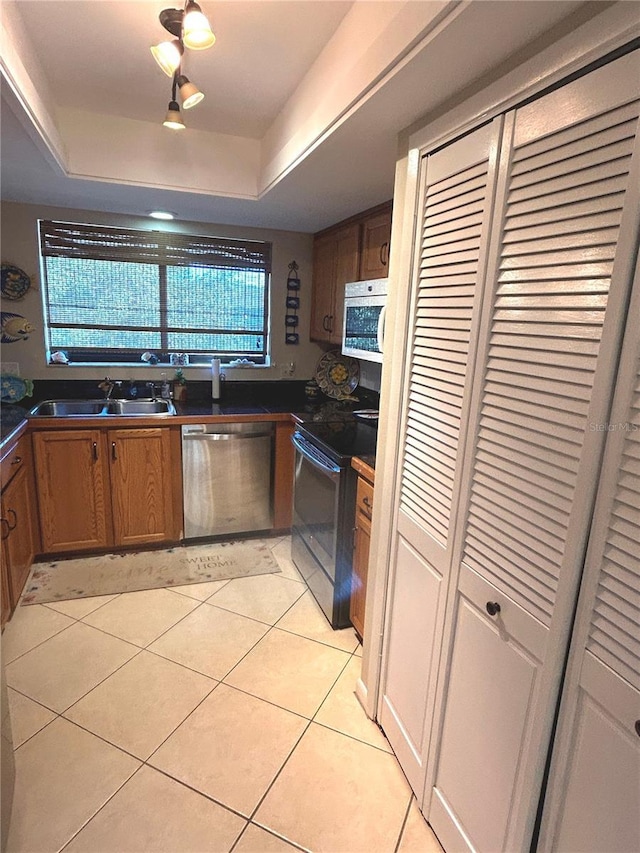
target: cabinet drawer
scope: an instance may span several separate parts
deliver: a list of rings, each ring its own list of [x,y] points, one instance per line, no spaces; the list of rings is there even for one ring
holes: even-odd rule
[[[374,487],[362,478],[359,476],[358,481],[356,499],[356,507],[358,511],[364,514],[367,518],[372,519]]]
[[[28,457],[29,450],[28,439],[24,437],[18,440],[13,446],[8,449],[2,457],[0,464],[1,478],[1,487],[3,490],[24,465]]]

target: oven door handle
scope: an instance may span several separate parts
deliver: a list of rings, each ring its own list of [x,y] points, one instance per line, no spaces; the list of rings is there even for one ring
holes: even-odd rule
[[[341,468],[328,461],[324,462],[307,452],[307,441],[294,433],[291,437],[292,444],[306,460],[323,473],[331,475],[340,474]]]

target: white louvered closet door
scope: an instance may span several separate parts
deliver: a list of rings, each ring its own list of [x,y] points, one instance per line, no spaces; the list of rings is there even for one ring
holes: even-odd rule
[[[494,229],[471,416],[474,437],[465,460],[465,490],[454,565],[458,578],[445,630],[450,655],[442,662],[440,735],[428,781],[434,788],[424,801],[431,822],[445,848],[490,851],[527,850],[531,841],[561,675],[597,483],[604,436],[588,427],[607,418],[632,270],[629,257],[637,222],[639,75],[637,54],[631,54],[506,115],[496,203],[501,212]]]
[[[607,445],[587,556],[568,673],[566,678],[543,821],[541,850],[624,853],[640,850],[640,265],[639,261],[612,413],[608,423],[594,426],[607,429]]]
[[[416,243],[415,275],[409,349],[410,374],[405,390],[405,416],[403,421],[398,486],[399,501],[385,639],[381,698],[378,717],[414,790],[421,798],[424,782],[424,740],[429,731],[442,630],[447,582],[451,562],[453,534],[472,369],[486,263],[501,120],[497,120],[423,160],[419,215],[422,227]]]

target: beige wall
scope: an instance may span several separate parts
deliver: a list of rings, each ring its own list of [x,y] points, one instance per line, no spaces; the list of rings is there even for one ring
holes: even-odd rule
[[[158,229],[203,235],[267,240],[273,243],[271,343],[272,366],[266,368],[228,369],[224,371],[230,380],[270,380],[282,378],[284,365],[289,362],[296,362],[293,378],[306,379],[312,376],[322,349],[308,339],[311,299],[312,235],[303,233],[189,222],[160,223],[148,218],[33,205],[1,203],[1,261],[14,264],[33,276],[33,286],[23,299],[13,301],[2,299],[2,311],[24,315],[37,329],[26,341],[0,345],[0,355],[3,363],[18,362],[21,376],[30,379],[84,379],[104,377],[105,367],[83,367],[50,365],[46,363],[43,327],[41,293],[39,283],[38,218],[73,222],[122,225],[130,228]],[[288,264],[293,260],[298,261],[301,284],[300,345],[284,345],[284,313]],[[167,367],[114,367],[109,373],[115,378],[143,379]],[[206,379],[207,375],[205,368],[186,368],[187,379]]]

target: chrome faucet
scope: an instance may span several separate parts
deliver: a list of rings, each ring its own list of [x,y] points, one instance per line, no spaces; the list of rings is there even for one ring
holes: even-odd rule
[[[152,382],[147,382],[146,385],[150,392],[151,400],[154,401],[157,399],[157,394],[156,383]]]

